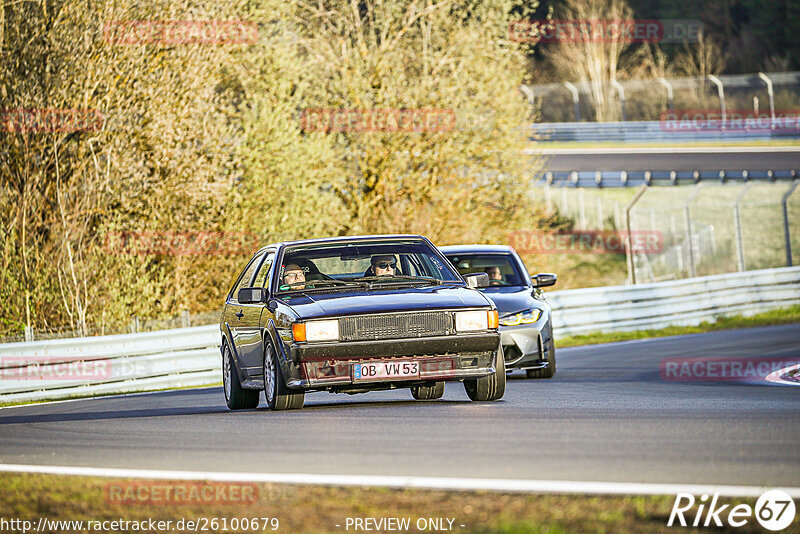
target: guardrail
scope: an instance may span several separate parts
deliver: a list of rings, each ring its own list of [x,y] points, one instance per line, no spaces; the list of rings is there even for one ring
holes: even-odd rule
[[[0,344],[0,402],[13,402],[67,398],[73,396],[134,392],[143,390],[208,385],[221,382],[220,338],[218,325],[203,326],[141,333],[4,344]]]
[[[800,138],[800,129],[777,129],[771,130],[763,128],[751,129],[690,129],[675,131],[665,127],[664,121],[627,121],[625,122],[566,122],[536,123],[529,126],[531,139],[543,142],[551,141],[566,142],[655,142],[715,141],[789,139]]]
[[[178,387],[212,385],[221,381],[220,337],[218,325],[204,326],[142,333],[0,345],[0,402],[20,402]],[[583,334],[595,331],[621,331],[695,324],[729,314],[749,315],[777,308],[800,304],[800,267],[789,267],[630,286],[621,286],[555,291],[546,295],[554,310],[554,336]]]
[[[751,315],[774,309],[800,304],[800,267],[779,268],[700,277],[681,280],[626,286],[601,287],[550,292],[546,296],[553,309],[554,336],[580,335],[598,331],[624,331],[660,328],[672,325],[696,325],[705,321],[712,322],[723,315]]]
[[[677,171],[673,170],[657,171],[545,171],[536,181],[536,185],[548,185],[556,187],[593,188],[624,187],[637,187],[643,185],[663,185],[668,186],[697,184],[703,181],[714,181],[719,183],[734,182],[743,183],[753,181],[770,182],[792,180],[798,179],[799,169],[779,170],[748,169],[733,171],[718,170],[688,171]]]

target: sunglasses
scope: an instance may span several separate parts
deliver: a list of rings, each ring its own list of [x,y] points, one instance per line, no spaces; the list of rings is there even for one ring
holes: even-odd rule
[[[397,262],[380,262],[376,264],[376,268],[377,267],[381,269],[386,269],[390,267],[393,269],[395,269],[397,265]]]

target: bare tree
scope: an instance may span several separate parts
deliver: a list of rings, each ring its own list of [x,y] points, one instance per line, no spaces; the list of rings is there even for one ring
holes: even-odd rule
[[[558,19],[569,22],[572,26],[589,28],[588,32],[572,32],[558,39],[557,45],[544,45],[545,55],[554,66],[562,79],[588,83],[597,121],[619,120],[619,106],[614,103],[614,94],[610,82],[618,78],[621,57],[632,41],[626,36],[625,27],[633,22],[633,11],[624,0],[566,0],[557,14]]]

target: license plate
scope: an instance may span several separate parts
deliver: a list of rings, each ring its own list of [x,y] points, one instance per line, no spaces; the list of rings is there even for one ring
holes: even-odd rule
[[[393,362],[359,363],[353,365],[353,380],[375,380],[386,379],[409,378],[419,378],[419,363],[414,361],[399,361]]]

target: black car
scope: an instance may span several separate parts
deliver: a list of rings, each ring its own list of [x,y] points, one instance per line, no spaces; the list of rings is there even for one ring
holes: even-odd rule
[[[227,295],[220,326],[224,393],[229,409],[256,408],[262,389],[271,410],[302,408],[305,391],[321,390],[331,392],[358,393],[381,389],[410,388],[414,399],[440,399],[446,381],[463,381],[470,400],[489,401],[501,398],[505,390],[505,374],[496,307],[476,287],[488,285],[488,275],[481,273],[462,277],[427,238],[413,235],[344,237],[276,243],[262,248],[251,258]]]
[[[465,245],[439,247],[462,275],[468,276],[472,273],[488,273],[491,285],[480,290],[495,303],[500,315],[500,330],[506,370],[524,369],[529,378],[550,378],[556,373],[556,359],[552,329],[551,310],[539,288],[554,285],[558,279],[555,274],[545,273],[537,274],[532,279],[519,256],[512,247],[499,245]]]

